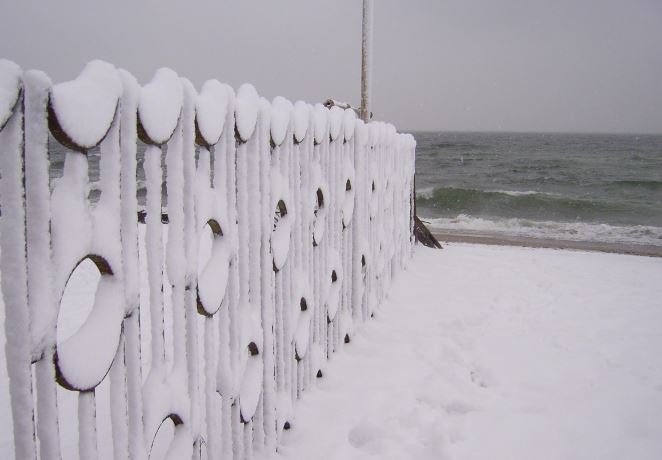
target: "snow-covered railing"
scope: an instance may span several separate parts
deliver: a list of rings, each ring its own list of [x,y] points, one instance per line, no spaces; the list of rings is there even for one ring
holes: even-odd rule
[[[290,102],[279,96],[270,103],[245,84],[237,92],[213,79],[198,92],[189,81],[163,68],[142,88],[131,74],[99,61],[89,63],[75,80],[54,85],[42,71],[22,71],[9,61],[0,61],[1,271],[5,313],[6,345],[16,458],[154,458],[163,445],[171,458],[250,458],[253,450],[275,449],[282,431],[294,422],[293,404],[324,370],[326,361],[350,340],[355,326],[369,318],[387,293],[393,277],[404,266],[412,251],[414,140],[386,123],[357,121],[353,110]],[[94,300],[77,315],[63,299],[82,270],[98,278]],[[88,165],[98,151],[100,197],[91,201]],[[146,178],[145,225],[138,223],[137,175]],[[53,148],[66,148],[62,178],[53,179]],[[166,209],[169,223],[162,223],[162,210]]]

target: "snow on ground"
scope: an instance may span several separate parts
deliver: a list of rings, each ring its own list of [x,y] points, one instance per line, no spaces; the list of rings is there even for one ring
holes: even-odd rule
[[[662,459],[662,282],[662,259],[658,258],[527,248],[450,244],[442,252],[419,248],[405,273],[396,281],[388,301],[342,354],[334,357],[318,387],[304,396],[296,409],[297,419],[284,438],[277,459],[597,459]]]
[[[267,457],[272,460],[287,459],[586,459],[662,459],[662,297],[662,259],[621,255],[528,248],[450,244],[441,252],[418,247],[408,270],[398,277],[388,300],[377,312],[374,320],[366,324],[340,354],[334,356],[317,388],[307,392],[296,408],[297,417],[281,443],[280,453]],[[11,458],[12,434],[4,346],[4,306],[0,298],[0,342],[0,413],[4,414],[0,432],[0,458]],[[82,284],[79,294],[82,300],[87,292]]]

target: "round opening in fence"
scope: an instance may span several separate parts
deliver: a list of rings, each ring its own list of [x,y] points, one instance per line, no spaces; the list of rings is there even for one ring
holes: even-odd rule
[[[299,307],[300,311],[298,312],[294,330],[295,359],[298,361],[302,360],[307,352],[310,336],[310,328],[312,317],[312,312],[309,308],[308,299],[307,301],[306,296],[302,295],[299,302]]]
[[[247,346],[245,353],[248,355],[242,358],[244,368],[239,390],[240,419],[242,423],[246,423],[252,419],[256,411],[262,390],[263,378],[263,363],[258,346],[255,342],[250,342]]]
[[[58,345],[64,342],[72,336],[78,331],[88,318],[92,311],[98,286],[102,275],[99,269],[92,259],[88,257],[82,260],[76,267],[70,275],[61,298],[57,324],[56,341]]]
[[[229,248],[226,242],[220,225],[217,220],[210,219],[201,230],[198,249],[198,269],[197,302],[198,312],[206,316],[210,316],[216,313],[220,307],[226,292],[229,274],[230,256]]]
[[[342,265],[342,260],[339,253],[336,251],[329,251],[328,258],[330,267],[329,269],[327,281],[323,293],[324,303],[326,307],[327,314],[327,318],[329,321],[333,321],[339,309],[341,301],[341,294],[340,290],[343,276]]]
[[[322,188],[317,188],[314,206],[313,211],[313,246],[318,246],[324,234],[325,201],[324,194]]]
[[[273,226],[271,238],[271,247],[273,259],[273,269],[276,273],[282,269],[287,259],[290,247],[292,220],[285,200],[279,199],[276,205],[273,218]]]
[[[61,298],[57,324],[55,361],[56,367],[56,378],[60,385],[70,390],[87,391],[96,387],[106,375],[114,359],[118,347],[125,310],[123,287],[114,276],[111,267],[105,259],[98,255],[88,255],[80,261],[72,271],[67,281]]]
[[[171,414],[162,421],[151,444],[148,458],[151,460],[157,460],[169,458],[170,451],[174,441],[177,427],[182,424],[181,418],[175,414]]]
[[[273,228],[274,232],[277,229],[279,221],[285,216],[287,215],[287,208],[283,200],[279,200],[276,207],[274,215],[274,219]]]
[[[319,211],[324,207],[324,196],[323,192],[320,187],[319,189],[318,187],[316,194],[316,205],[314,211],[314,215],[317,216]]]
[[[344,196],[341,209],[342,225],[342,229],[344,230],[349,227],[353,216],[354,210],[355,193],[354,192],[351,178],[347,178],[345,184],[345,189]]]
[[[250,356],[255,356],[259,354],[259,350],[257,346],[254,342],[250,342],[248,346],[248,352]]]
[[[209,219],[203,228],[200,235],[198,251],[198,274],[200,274],[208,262],[212,255],[212,249],[215,238],[224,236],[220,224],[215,220]]]

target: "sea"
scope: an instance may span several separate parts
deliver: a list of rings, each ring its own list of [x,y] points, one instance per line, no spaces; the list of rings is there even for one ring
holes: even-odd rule
[[[431,132],[413,132],[416,139],[416,202],[418,215],[437,234],[521,237],[551,240],[662,246],[662,135]]]
[[[662,135],[430,132],[416,132],[416,202],[418,215],[434,233],[460,236],[519,237],[564,241],[656,246],[662,249]],[[90,199],[94,203],[99,197],[99,148],[89,151]],[[55,182],[61,177],[66,150],[51,137],[51,179]],[[138,205],[144,205],[146,191],[142,162],[146,146],[138,142]]]

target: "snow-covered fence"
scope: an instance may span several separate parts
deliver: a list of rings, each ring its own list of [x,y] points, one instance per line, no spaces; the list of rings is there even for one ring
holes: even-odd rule
[[[270,104],[248,84],[236,91],[212,79],[198,92],[189,81],[163,68],[142,88],[131,74],[99,61],[88,64],[76,80],[53,85],[44,72],[22,71],[9,61],[0,61],[1,271],[5,313],[6,347],[16,458],[154,458],[167,452],[170,458],[251,458],[254,450],[275,449],[282,431],[294,423],[294,403],[325,369],[325,363],[351,339],[354,327],[369,318],[387,293],[394,275],[404,266],[412,252],[414,141],[389,124],[357,120],[353,111],[275,98]],[[88,163],[98,148],[100,176],[98,201],[89,200]],[[138,224],[137,174],[144,169],[146,224]],[[66,148],[62,178],[52,179],[54,141]],[[72,283],[94,291],[88,305],[70,305]],[[141,166],[137,148],[147,144]],[[168,225],[161,221],[167,209]]]

